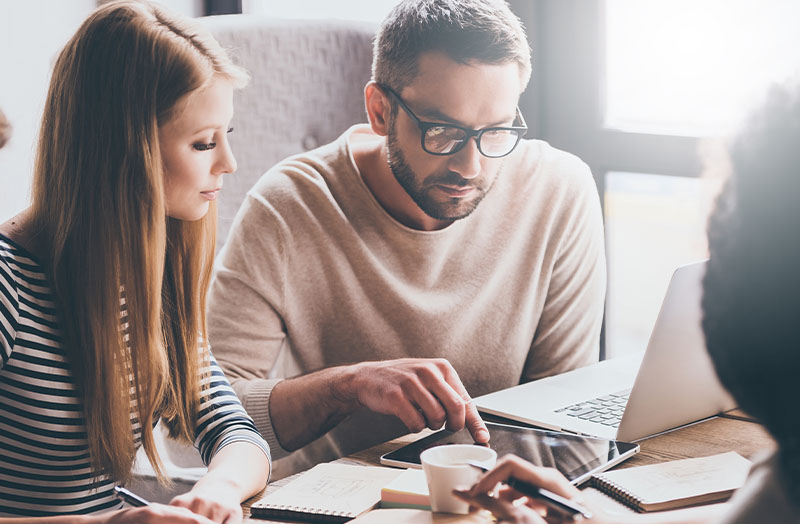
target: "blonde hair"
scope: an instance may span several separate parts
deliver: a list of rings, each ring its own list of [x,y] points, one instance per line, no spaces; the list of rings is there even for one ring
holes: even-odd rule
[[[197,222],[182,222],[165,216],[164,173],[158,141],[158,128],[169,120],[177,103],[218,76],[232,81],[235,87],[244,86],[247,76],[204,29],[146,2],[122,1],[105,4],[91,14],[61,52],[55,64],[41,126],[35,166],[32,213],[33,232],[56,295],[65,350],[82,400],[90,455],[96,471],[120,481],[128,480],[136,449],[131,423],[141,426],[142,444],[161,481],[167,481],[154,444],[152,426],[160,415],[167,423],[172,437],[192,442],[199,403],[202,363],[208,361],[205,304],[215,246],[216,207]],[[123,299],[127,318],[121,317]]]

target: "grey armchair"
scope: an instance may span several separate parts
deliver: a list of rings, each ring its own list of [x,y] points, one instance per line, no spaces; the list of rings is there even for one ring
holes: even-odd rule
[[[202,18],[220,43],[231,52],[235,61],[249,71],[252,78],[249,87],[234,94],[235,112],[231,144],[238,163],[238,173],[227,178],[219,202],[218,248],[222,245],[235,215],[247,192],[264,172],[282,159],[332,141],[351,125],[366,121],[362,89],[371,77],[372,39],[376,28],[374,24],[329,20],[281,20],[252,15],[227,15]]]

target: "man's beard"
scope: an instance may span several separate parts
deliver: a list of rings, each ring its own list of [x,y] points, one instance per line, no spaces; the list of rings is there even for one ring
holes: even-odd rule
[[[426,179],[418,181],[418,177],[407,163],[398,143],[395,127],[392,123],[387,138],[388,164],[397,181],[406,192],[423,212],[432,218],[439,220],[456,220],[464,218],[471,214],[483,199],[494,184],[494,179],[487,189],[481,184],[475,183],[475,179],[468,180],[453,172],[449,172],[443,175],[430,175]],[[437,184],[464,187],[471,185],[475,187],[475,196],[468,200],[461,198],[450,198],[443,201],[436,200],[430,193]]]

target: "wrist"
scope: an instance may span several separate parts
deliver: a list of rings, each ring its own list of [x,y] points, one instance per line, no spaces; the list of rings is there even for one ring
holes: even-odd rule
[[[347,415],[353,412],[359,406],[357,381],[361,364],[354,364],[329,369],[331,375],[325,382],[327,389],[324,396],[324,401],[328,402],[332,411],[341,415]]]
[[[246,498],[243,485],[236,480],[229,478],[224,478],[209,473],[198,481],[192,488],[189,493],[205,498],[211,497],[217,500],[231,500],[238,503]]]
[[[360,407],[359,396],[359,374],[363,364],[356,364],[325,369],[310,374],[284,380],[275,385],[270,395],[269,412],[275,436],[283,450],[294,451],[325,434]],[[298,418],[299,413],[303,413],[303,419]]]

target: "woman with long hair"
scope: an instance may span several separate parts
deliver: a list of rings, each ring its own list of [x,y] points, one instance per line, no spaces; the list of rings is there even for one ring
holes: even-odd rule
[[[240,502],[265,486],[270,470],[269,451],[211,356],[206,334],[205,302],[215,248],[216,197],[225,175],[237,168],[226,138],[233,113],[232,93],[248,79],[206,31],[145,2],[122,1],[104,5],[90,15],[60,53],[54,67],[39,136],[31,207],[0,227],[0,516],[59,516],[54,522],[84,522],[73,515],[91,515],[90,522],[241,522]],[[153,427],[160,418],[173,438],[195,443],[210,470],[190,491],[166,505],[107,512],[122,507],[112,488],[129,480],[136,451],[141,445],[161,481],[167,481],[154,442]]]

